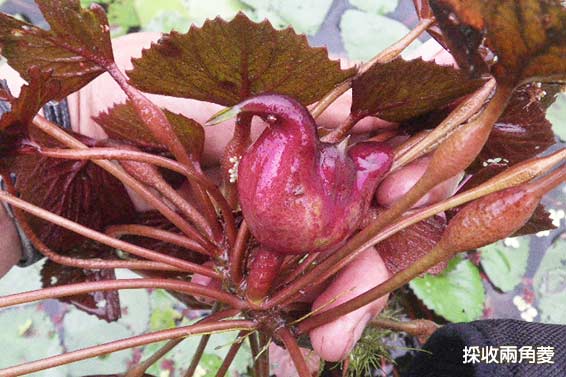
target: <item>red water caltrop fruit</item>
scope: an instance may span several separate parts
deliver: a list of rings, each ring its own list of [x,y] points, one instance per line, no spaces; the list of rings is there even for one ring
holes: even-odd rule
[[[297,254],[327,250],[344,240],[357,229],[379,181],[390,168],[392,160],[392,151],[386,144],[371,142],[359,143],[348,149],[347,141],[339,144],[327,144],[319,140],[315,121],[305,107],[290,97],[272,94],[268,94],[250,98],[235,107],[240,111],[262,116],[270,125],[243,156],[239,164],[238,177],[238,189],[242,211],[252,233],[262,246],[274,252],[285,254]]]

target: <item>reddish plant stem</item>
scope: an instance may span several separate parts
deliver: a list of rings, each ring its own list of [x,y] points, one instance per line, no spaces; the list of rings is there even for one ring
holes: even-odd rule
[[[355,125],[362,119],[362,117],[354,114],[350,113],[344,122],[343,122],[334,130],[328,134],[321,138],[321,141],[328,143],[337,143],[344,139]]]
[[[249,332],[245,331],[240,331],[237,336],[233,344],[232,344],[216,374],[216,377],[224,377],[228,371],[230,367],[242,345],[244,338]]]
[[[230,261],[230,273],[232,280],[236,287],[240,286],[243,280],[243,273],[242,271],[247,250],[247,246],[250,235],[249,229],[245,220],[243,220],[240,226],[233,249],[232,250]]]
[[[159,262],[147,261],[130,261],[103,259],[82,259],[63,256],[56,253],[41,241],[33,231],[23,216],[21,216],[21,211],[17,210],[14,212],[21,228],[26,236],[37,250],[43,255],[54,262],[62,265],[84,269],[113,269],[120,268],[136,270],[174,271],[180,272],[185,270],[170,265]]]
[[[427,153],[431,151],[456,130],[458,126],[464,123],[480,110],[495,88],[496,84],[495,79],[490,79],[479,89],[460,104],[436,127],[432,131],[428,133],[414,145],[409,148],[400,148],[395,151],[395,157],[391,172],[395,171]]]
[[[200,172],[200,163],[190,155],[185,149],[168,120],[163,111],[146,97],[138,90],[129,84],[125,75],[119,69],[115,63],[107,66],[107,71],[126,94],[133,104],[139,117],[143,120],[157,140],[166,146],[179,162],[191,170]],[[213,228],[217,242],[222,242],[222,233],[216,218],[216,214],[215,209],[205,191],[191,181],[191,184],[197,198],[203,205],[205,213],[205,217],[208,219],[209,225]]]
[[[257,333],[253,333],[248,336],[248,340],[250,344],[250,348],[252,356],[253,364],[253,373],[254,371],[253,377],[262,377],[261,374],[259,362],[258,357],[259,359],[259,354],[260,350],[259,346]]]
[[[370,326],[388,329],[395,331],[401,331],[416,337],[420,337],[424,336],[428,338],[433,333],[441,326],[432,321],[424,319],[419,319],[408,321],[400,321],[377,317],[370,321],[368,325]]]
[[[241,320],[233,320],[231,321],[223,321],[212,323],[206,323],[180,327],[132,337],[74,351],[32,362],[26,363],[16,366],[0,370],[0,376],[7,377],[13,377],[31,373],[75,362],[108,354],[126,349],[137,347],[166,340],[206,333],[214,333],[238,330],[248,330],[252,331],[255,327],[255,323],[251,321]]]
[[[124,289],[158,288],[167,289],[195,296],[202,296],[216,301],[225,303],[237,309],[244,309],[248,307],[246,303],[235,296],[218,290],[196,284],[181,281],[172,279],[147,279],[126,279],[92,282],[71,284],[60,286],[45,288],[37,290],[0,297],[0,308],[23,304],[40,300],[58,298],[99,291],[104,291]]]
[[[189,367],[183,377],[193,377],[203,355],[210,338],[210,335],[207,334],[202,336],[200,340],[194,355],[189,366]]]
[[[35,216],[76,233],[106,245],[156,262],[160,262],[188,272],[198,273],[213,278],[219,279],[220,275],[211,269],[185,260],[173,257],[129,243],[116,239],[50,212],[15,197],[5,192],[0,191],[0,199]]]
[[[170,339],[166,344],[153,354],[146,360],[142,363],[130,369],[123,377],[144,377],[146,370],[149,368],[184,340],[184,338]]]
[[[90,148],[86,150],[44,149],[40,151],[43,155],[54,158],[58,158],[83,160],[98,160],[102,159],[115,160],[128,160],[147,163],[174,171],[185,176],[188,180],[193,181],[203,187],[209,193],[220,208],[224,219],[226,230],[226,235],[230,245],[233,245],[236,235],[235,222],[232,211],[230,206],[216,185],[207,177],[203,174],[189,169],[178,162],[164,157],[137,151],[123,150],[115,148]]]
[[[311,375],[310,371],[306,363],[304,356],[299,347],[295,338],[291,333],[288,328],[284,327],[280,327],[275,333],[281,340],[284,344],[286,348],[289,353],[298,373],[299,377],[310,377]]]
[[[262,304],[262,309],[269,309],[292,298],[297,292],[309,285],[314,285],[319,283],[329,276],[327,272],[337,266],[339,262],[345,258],[353,259],[355,255],[366,249],[368,242],[386,227],[396,220],[434,186],[464,169],[472,162],[483,147],[493,125],[505,108],[510,92],[506,87],[498,91],[483,113],[471,123],[467,124],[464,128],[454,133],[445,143],[449,143],[449,147],[440,147],[434,154],[429,168],[423,177],[400,199],[390,208],[381,213],[376,220],[372,222],[348,241],[345,245],[328,257],[325,261]],[[470,136],[470,129],[473,137],[465,140],[471,144],[464,154],[456,156],[449,156],[447,149],[465,143],[459,139]],[[434,171],[429,172],[433,166]],[[457,161],[451,161],[453,157]],[[439,167],[444,165],[445,169]]]
[[[251,143],[251,123],[253,116],[252,114],[240,113],[237,116],[232,139],[230,141],[225,148],[223,157],[221,163],[223,178],[224,189],[225,195],[232,208],[237,208],[238,204],[238,197],[236,181],[237,175],[237,169],[236,167],[239,160]]]
[[[258,332],[258,336],[260,349],[260,353],[258,358],[258,362],[259,368],[260,374],[259,372],[260,377],[270,377],[270,363],[269,340],[267,336],[264,332]]]
[[[112,269],[119,268],[145,270],[170,271],[183,271],[183,270],[164,263],[149,261],[132,261],[93,259],[82,259],[69,257],[58,254],[47,246],[35,233],[30,226],[25,217],[19,209],[15,209],[14,214],[23,232],[33,245],[40,253],[56,263],[67,266],[85,269]],[[16,190],[9,174],[0,174],[8,190],[12,195],[16,195]]]
[[[120,238],[125,235],[133,235],[150,238],[179,246],[199,253],[204,255],[211,256],[210,252],[204,248],[197,242],[181,235],[152,227],[136,224],[128,224],[126,225],[116,225],[106,228],[106,234],[115,238]]]
[[[130,161],[121,161],[120,164],[126,171],[141,182],[154,189],[167,199],[189,220],[197,227],[203,237],[209,237],[202,239],[207,240],[213,238],[213,232],[207,221],[194,206],[183,197],[165,181],[156,167],[149,164]],[[199,233],[195,230],[192,238],[197,238]]]
[[[297,334],[303,334],[325,323],[331,322],[336,319],[372,302],[388,293],[393,291],[401,287],[420,274],[439,263],[448,259],[453,255],[453,253],[437,246],[427,254],[419,259],[407,268],[398,272],[386,281],[358,296],[344,303],[332,308],[331,311],[313,315],[301,322],[297,326]]]
[[[203,355],[207,345],[210,338],[210,334],[206,334],[201,337],[195,353],[192,358],[191,363],[183,376],[186,377],[193,377],[194,374],[198,366]],[[231,313],[231,310],[229,310],[218,312],[220,305],[219,303],[215,303],[211,311],[211,314],[198,322],[199,323],[203,323],[227,318],[235,315],[238,313]]]
[[[309,269],[317,259],[319,257],[320,253],[313,253],[309,255],[308,255],[303,262],[297,267],[291,270],[292,271],[290,275],[285,279],[282,285],[284,285],[288,284],[293,281],[299,276]]]
[[[179,228],[182,232],[190,237],[192,233],[190,224],[183,218],[170,208],[142,184],[120,168],[109,161],[94,160],[93,162],[105,170],[119,180],[126,186],[130,188],[150,205],[158,211],[172,223]],[[88,150],[89,148],[81,142],[44,118],[38,115],[34,119],[33,124],[38,128],[65,145],[73,149]]]

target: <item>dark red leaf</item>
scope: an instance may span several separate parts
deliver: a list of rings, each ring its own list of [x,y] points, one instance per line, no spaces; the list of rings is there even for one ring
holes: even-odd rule
[[[106,67],[114,61],[111,45],[108,21],[103,9],[94,3],[89,10],[81,9],[79,0],[36,0],[51,29],[47,31],[4,14],[0,14],[0,45],[3,55],[8,59],[8,63],[25,79],[29,82],[30,76],[27,71],[36,64],[43,72],[53,70],[53,78],[61,80],[62,89],[57,99],[61,99],[85,85],[100,74],[104,72]]]
[[[486,47],[497,56],[497,61],[490,69],[499,82],[512,87],[527,81],[566,81],[566,13],[562,0],[528,0],[520,1],[498,0],[430,0],[430,5],[442,30],[445,40],[460,66],[468,69],[472,72],[485,72],[487,67],[479,52],[482,47]]]
[[[485,146],[479,156],[478,163],[484,163],[498,159],[507,164],[512,165],[538,155],[555,143],[555,137],[551,124],[545,117],[545,110],[532,90],[536,88],[536,84],[530,84],[517,89],[514,93],[505,111],[495,125]]]
[[[441,216],[434,216],[413,225],[400,231],[376,245],[376,248],[383,259],[388,269],[392,274],[402,270],[408,267],[421,257],[427,254],[436,244],[440,239],[447,224],[445,217]],[[442,262],[430,269],[427,273],[438,274],[447,266],[447,262]]]
[[[526,224],[513,235],[513,237],[518,236],[533,234],[543,231],[556,229],[556,227],[553,223],[549,213],[541,203],[535,210],[533,214]]]
[[[165,149],[165,147],[157,142],[152,133],[148,129],[146,125],[140,118],[130,101],[122,104],[117,104],[93,118],[97,123],[103,127],[108,136],[114,139],[130,142],[142,147]],[[173,127],[175,132],[186,149],[198,159],[201,155],[203,150],[205,134],[201,125],[195,121],[180,114],[176,114],[165,109],[163,109],[167,118]]]
[[[376,115],[383,119],[399,122],[418,116],[447,105],[456,99],[472,92],[482,85],[483,80],[474,80],[468,79],[466,74],[454,68],[438,65],[433,62],[426,62],[420,59],[408,61],[398,58],[389,63],[375,65],[354,80],[352,85],[353,93],[353,101],[351,111],[354,117],[359,118],[371,115]]]
[[[115,280],[116,278],[114,270],[110,269],[90,270],[64,266],[47,259],[41,271],[42,283],[44,288],[84,282],[91,282]],[[119,295],[117,291],[102,291],[78,295],[62,298],[61,300],[72,304],[81,310],[110,322],[118,320],[121,316],[121,312]],[[105,258],[115,257],[113,250],[106,246],[89,241],[86,241],[64,255],[82,258]]]
[[[31,122],[36,114],[47,102],[56,97],[60,92],[60,81],[52,79],[51,72],[41,72],[37,66],[33,66],[28,70],[29,84],[22,86],[19,98],[13,98],[6,88],[4,93],[10,104],[10,111],[3,114],[0,120],[0,159],[13,153],[16,149],[22,146],[21,144],[28,134],[28,126]]]
[[[133,205],[124,187],[119,181],[92,162],[66,160],[33,156],[20,156],[13,170],[17,175],[16,185],[23,199],[64,217],[96,230],[103,230],[106,226],[130,220],[135,216]],[[83,238],[74,233],[31,216],[30,223],[42,240],[50,247],[58,251],[69,250],[82,242]]]
[[[292,29],[275,30],[269,22],[254,23],[241,13],[228,22],[218,18],[206,21],[201,29],[194,26],[185,34],[174,32],[165,35],[148,50],[144,50],[141,58],[133,60],[134,69],[128,73],[134,85],[147,92],[190,98],[212,102],[227,106],[235,105],[247,97],[267,92],[275,92],[292,96],[306,105],[315,102],[336,85],[354,74],[354,69],[342,71],[339,62],[328,60],[326,49],[309,47],[305,37],[296,35]]]

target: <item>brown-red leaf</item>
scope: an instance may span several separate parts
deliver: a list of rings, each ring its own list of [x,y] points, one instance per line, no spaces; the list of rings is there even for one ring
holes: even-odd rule
[[[7,156],[20,146],[21,141],[28,136],[28,126],[39,110],[49,101],[59,95],[60,91],[60,81],[52,79],[51,72],[42,72],[37,66],[33,66],[28,70],[29,84],[22,86],[19,98],[13,98],[6,88],[4,93],[7,97],[10,104],[10,111],[3,114],[0,119],[0,158]]]
[[[0,14],[0,44],[2,55],[8,59],[8,63],[25,79],[29,82],[30,77],[28,73],[29,69],[35,65],[45,72],[52,70],[54,79],[61,79],[62,90],[59,94],[58,100],[77,90],[105,71],[106,67],[114,61],[111,44],[108,21],[103,9],[96,4],[91,5],[91,9],[81,9],[79,0],[36,0],[51,29],[47,31],[4,14]]]
[[[32,156],[19,156],[13,170],[17,175],[16,185],[23,199],[64,217],[96,230],[103,230],[106,226],[130,220],[135,216],[133,205],[123,185],[116,179],[97,165],[87,161],[78,161]],[[49,223],[30,216],[30,223],[35,231],[48,246],[57,251],[69,250],[80,244],[84,240],[81,236]]]
[[[194,26],[185,34],[174,32],[165,35],[148,50],[144,50],[141,58],[133,60],[134,69],[128,73],[134,85],[147,92],[190,98],[212,102],[227,106],[235,105],[247,97],[267,92],[275,92],[292,96],[307,106],[316,101],[336,85],[354,74],[355,69],[341,71],[339,62],[328,60],[326,49],[309,47],[305,37],[297,35],[292,29],[275,30],[269,22],[254,23],[241,13],[228,22],[218,18],[206,21],[201,29]]]
[[[437,243],[440,239],[447,224],[445,217],[441,216],[434,216],[413,225],[400,231],[376,245],[376,248],[383,259],[388,269],[392,274],[402,270],[410,266],[417,260],[428,253]],[[443,271],[447,265],[445,261],[429,269],[428,273],[437,274]]]
[[[355,78],[352,83],[353,97],[351,112],[355,118],[361,118],[372,115],[376,115],[383,119],[399,122],[418,116],[448,104],[456,99],[472,92],[482,85],[483,80],[469,79],[465,73],[454,68],[438,65],[433,62],[426,62],[421,59],[406,61],[400,57],[386,64],[375,64],[363,74]]]
[[[117,104],[93,118],[104,129],[108,136],[114,139],[130,142],[142,147],[165,149],[165,146],[159,144],[145,124],[140,118],[130,101],[125,103]],[[173,127],[176,134],[189,153],[193,154],[197,160],[200,158],[204,147],[204,141],[205,135],[204,130],[199,123],[182,115],[163,109],[166,116]]]
[[[83,269],[60,265],[47,259],[41,271],[41,280],[44,288],[78,283],[89,282],[116,280],[114,269],[103,269],[97,270]],[[108,322],[117,321],[121,316],[121,312],[119,295],[117,291],[96,291],[91,293],[72,296],[60,299],[74,305],[79,309],[95,316]],[[114,257],[114,253],[112,249],[106,246],[92,242],[87,240],[69,252],[64,254],[68,256],[83,258],[107,258]]]
[[[555,143],[555,137],[551,124],[545,117],[545,110],[539,99],[535,97],[536,84],[529,84],[518,89],[514,92],[503,114],[495,124],[487,142],[479,156],[479,162],[484,163],[498,159],[510,166],[540,154]]]
[[[497,57],[497,61],[490,69],[499,82],[512,87],[528,81],[566,81],[566,9],[562,0],[525,0],[521,1],[499,0],[430,0],[430,5],[443,32],[445,40],[460,66],[468,69],[473,72],[484,72],[487,67],[478,50],[482,47],[488,47]]]

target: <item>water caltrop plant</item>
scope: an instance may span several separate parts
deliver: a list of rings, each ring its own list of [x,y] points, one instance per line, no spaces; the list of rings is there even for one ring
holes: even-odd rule
[[[0,118],[0,172],[6,187],[0,199],[12,207],[20,225],[35,247],[49,259],[42,271],[44,289],[0,297],[0,309],[56,297],[110,322],[120,318],[119,289],[165,288],[191,308],[211,308],[210,314],[194,324],[135,336],[1,369],[0,376],[17,376],[164,340],[165,346],[124,373],[128,376],[144,376],[147,369],[186,337],[234,330],[251,345],[254,376],[269,377],[268,344],[273,341],[287,349],[300,377],[312,375],[300,346],[312,347],[323,360],[338,361],[347,358],[366,324],[385,307],[388,295],[427,271],[439,273],[456,254],[483,247],[506,237],[549,229],[553,226],[540,202],[544,194],[566,180],[566,148],[539,155],[557,142],[544,113],[566,81],[566,8],[561,0],[444,0],[414,1],[421,20],[414,30],[366,63],[344,70],[320,48],[313,48],[291,29],[276,30],[266,21],[256,24],[240,13],[228,22],[218,18],[183,33],[166,33],[133,61],[133,69],[125,73],[118,69],[111,46],[108,21],[103,9],[95,4],[83,10],[78,0],[36,0],[51,29],[45,30],[4,14],[0,14],[0,53],[27,82],[17,98],[6,88],[0,89],[0,99],[10,102],[10,110]],[[109,74],[128,97],[94,118],[109,136],[102,141],[60,128],[37,113],[45,103],[74,93],[104,72]],[[236,126],[222,158],[222,181],[217,185],[201,166],[206,127],[220,127],[234,117]],[[215,103],[227,107],[203,124],[153,104],[144,92]],[[413,40],[427,30],[452,54],[459,68],[443,66],[420,59],[405,61],[399,55]],[[353,95],[350,113],[333,131],[318,127],[317,118],[349,89]],[[430,334],[437,326],[418,319],[409,322],[377,321],[378,325],[419,335]],[[350,137],[352,127],[368,116],[390,121],[393,126]],[[192,361],[188,359],[186,376],[193,374],[209,338],[204,335]],[[225,375],[242,342],[234,342],[216,375]],[[125,187],[147,202],[153,210],[138,214]],[[253,117],[262,118],[266,128],[255,142],[250,137]],[[139,278],[115,279],[115,268],[131,269]],[[341,345],[330,346],[324,339],[346,339]],[[182,195],[175,189],[184,184],[190,195]]]

